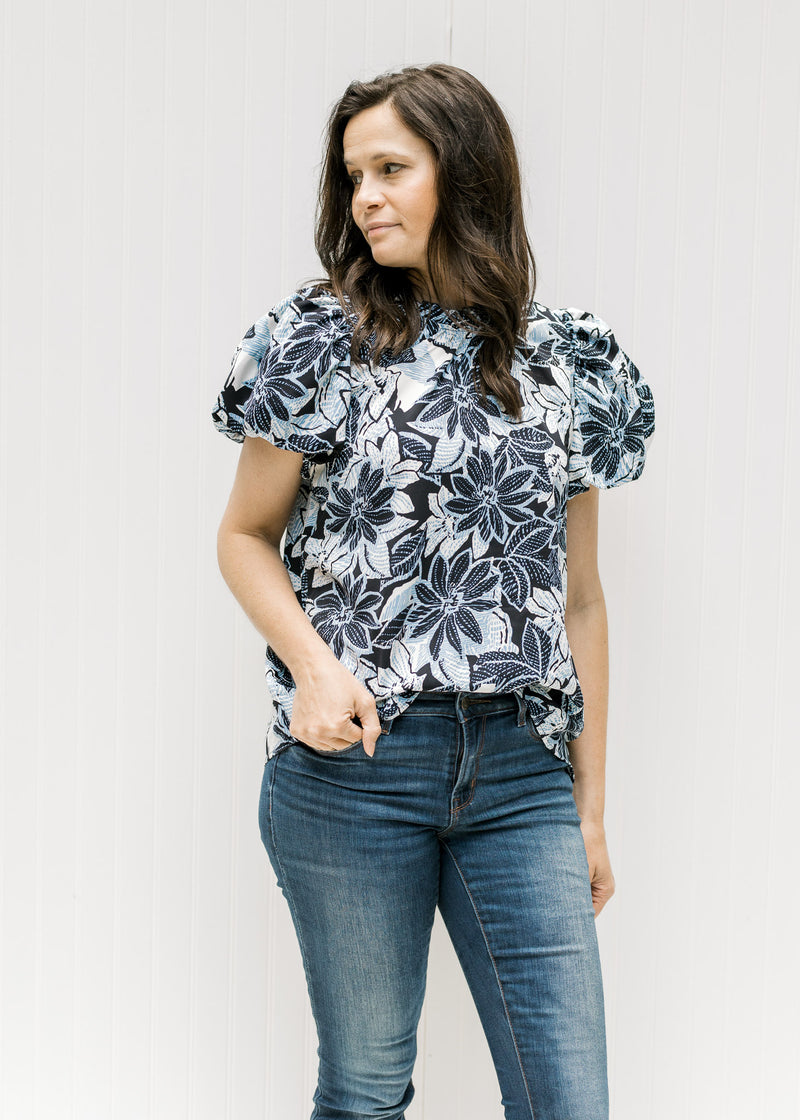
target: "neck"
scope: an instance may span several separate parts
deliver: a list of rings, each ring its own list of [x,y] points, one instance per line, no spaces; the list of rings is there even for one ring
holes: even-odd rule
[[[460,308],[468,306],[471,300],[470,294],[466,291],[463,285],[448,285],[439,292],[434,288],[427,276],[411,274],[414,293],[417,299],[436,303],[445,308]]]

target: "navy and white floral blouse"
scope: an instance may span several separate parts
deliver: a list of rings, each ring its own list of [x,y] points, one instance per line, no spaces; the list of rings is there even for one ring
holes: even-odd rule
[[[492,393],[484,404],[472,376],[478,338],[437,303],[420,302],[421,329],[417,342],[394,359],[359,365],[350,361],[351,325],[336,297],[310,285],[291,294],[255,323],[240,340],[212,415],[217,429],[239,443],[248,434],[303,454],[301,486],[285,532],[284,563],[301,606],[338,659],[372,692],[384,728],[422,692],[517,692],[521,720],[562,760],[574,781],[567,746],[583,729],[583,700],[565,630],[567,499],[593,486],[608,488],[640,477],[654,429],[653,392],[602,318],[574,308],[552,309],[533,301],[528,318],[527,349],[520,346],[512,372],[521,386],[523,409],[519,423],[508,417]],[[268,757],[289,745],[294,683],[286,665],[267,647],[266,677],[276,708],[266,747]]]

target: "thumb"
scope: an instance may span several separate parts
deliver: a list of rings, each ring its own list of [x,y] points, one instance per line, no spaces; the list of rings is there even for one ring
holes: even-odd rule
[[[357,700],[355,704],[356,715],[361,725],[359,729],[365,752],[371,757],[373,757],[378,737],[382,734],[382,730],[374,698],[370,695],[366,698]]]

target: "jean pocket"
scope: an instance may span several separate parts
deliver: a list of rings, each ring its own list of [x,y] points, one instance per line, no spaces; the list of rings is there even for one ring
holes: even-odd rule
[[[363,741],[360,740],[340,750],[324,750],[313,747],[300,740],[295,739],[294,742],[306,750],[322,758],[332,758],[351,754],[358,749],[363,750]]]

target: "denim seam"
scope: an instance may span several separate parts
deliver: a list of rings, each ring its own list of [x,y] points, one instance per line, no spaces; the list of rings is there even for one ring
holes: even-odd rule
[[[267,756],[267,762],[272,758],[276,758],[291,745],[289,742],[285,742],[276,747],[272,754]]]
[[[309,996],[313,1012],[315,1008],[315,1002],[313,992],[312,976],[299,920],[295,917],[297,913],[289,883],[280,857],[274,825],[273,802],[273,790],[277,767],[273,767],[269,790],[269,826],[276,858],[283,880],[283,888],[293,917],[308,983]],[[314,1017],[316,1021],[316,1013]]]
[[[485,739],[486,721],[487,716],[484,714],[482,720],[480,740],[475,760],[475,769],[470,787],[470,794],[468,800],[456,806],[455,809],[456,814],[470,805],[474,797],[477,781],[480,759]]]
[[[518,1061],[520,1073],[525,1089],[530,1111],[531,1120],[536,1120],[529,1088],[517,1041],[497,965],[491,950],[485,928],[477,908],[475,901],[459,865],[450,847],[446,842],[441,841],[452,860],[470,901],[481,931],[497,982],[509,1029]]]

